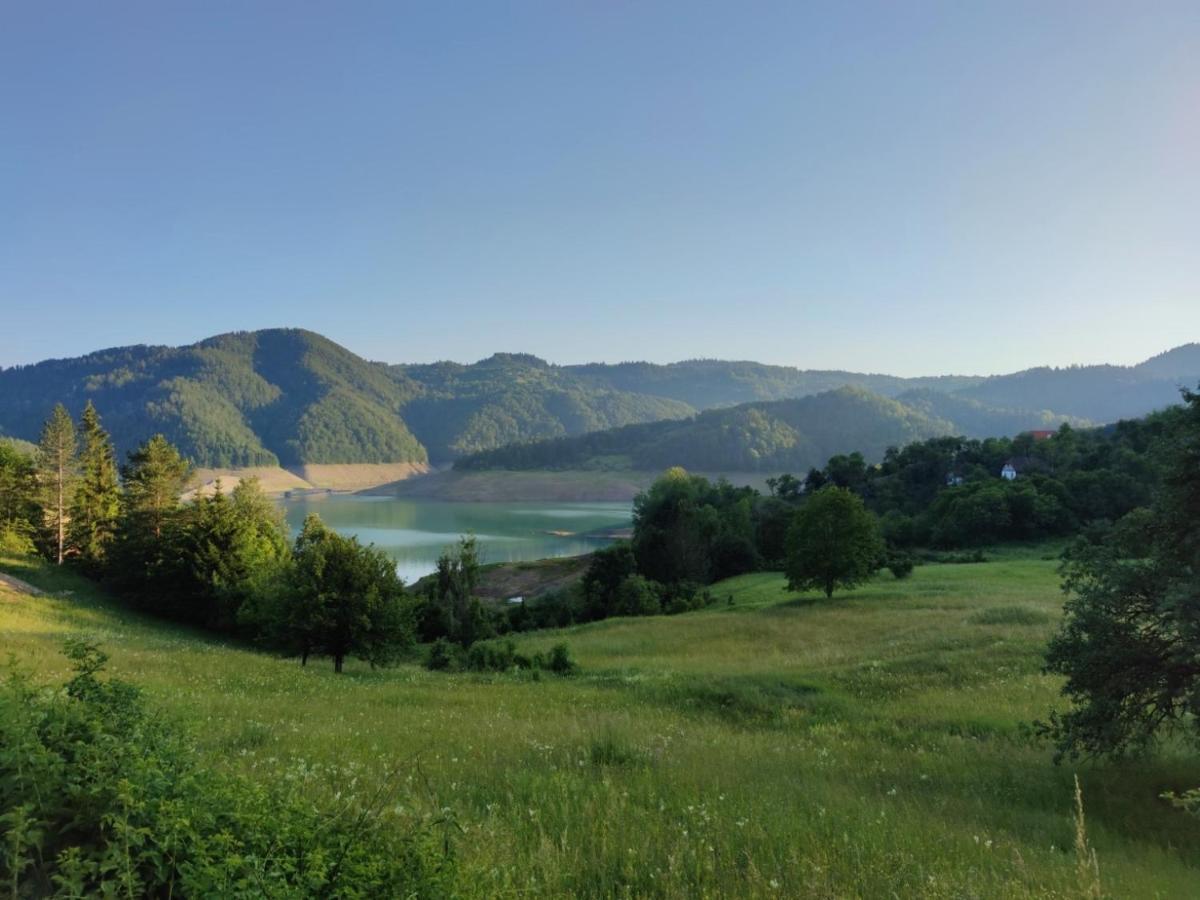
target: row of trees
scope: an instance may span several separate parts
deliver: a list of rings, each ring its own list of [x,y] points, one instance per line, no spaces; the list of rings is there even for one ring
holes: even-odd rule
[[[884,566],[901,578],[911,571],[919,548],[960,548],[989,543],[1072,535],[1116,520],[1148,504],[1168,467],[1169,450],[1182,428],[1186,412],[1177,406],[1138,421],[1122,422],[1108,429],[1077,430],[1065,425],[1049,439],[1035,440],[1032,435],[994,439],[936,438],[886,450],[882,464],[869,466],[861,453],[838,455],[802,478],[787,473],[767,479],[768,494],[672,469],[635,499],[633,540],[597,553],[580,589],[529,603],[508,616],[514,627],[538,627],[624,615],[680,611],[706,603],[705,584],[757,569],[784,570],[794,589],[818,589],[830,596],[837,587],[854,585]],[[1016,481],[1000,479],[1000,467],[1014,458],[1021,466]]]
[[[327,528],[316,516],[310,516],[291,546],[281,513],[253,479],[242,480],[227,494],[220,486],[186,504],[180,501],[191,467],[172,444],[159,434],[135,449],[119,471],[112,443],[91,403],[85,408],[78,429],[65,408],[58,405],[44,426],[36,452],[31,458],[10,445],[0,444],[0,522],[5,548],[20,552],[36,547],[51,561],[72,566],[108,584],[142,609],[186,623],[252,638],[306,661],[311,656],[330,656],[338,673],[351,654],[377,665],[391,662],[414,641],[415,606],[386,554]]]

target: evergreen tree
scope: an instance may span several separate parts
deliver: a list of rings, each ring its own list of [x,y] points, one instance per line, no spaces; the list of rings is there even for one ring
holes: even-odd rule
[[[120,507],[120,491],[114,448],[109,435],[102,427],[99,416],[89,399],[80,419],[80,429],[83,445],[79,459],[79,479],[70,508],[69,543],[78,550],[80,563],[92,573],[100,571],[106,562],[110,546],[115,536]]]
[[[257,480],[250,478],[240,482],[231,494],[223,493],[219,481],[212,495],[199,497],[188,510],[184,529],[186,565],[191,577],[192,597],[187,617],[224,630],[230,630],[239,622],[241,608],[259,593],[268,590],[281,573],[289,550],[281,514],[263,494]]]
[[[868,579],[879,567],[884,555],[884,547],[875,517],[868,511],[860,498],[845,487],[828,486],[819,490],[807,500],[797,513],[787,537],[787,556],[785,566],[789,590],[821,589],[830,598],[836,587],[853,587]]]
[[[156,435],[130,453],[128,463],[121,469],[124,488],[118,534],[113,550],[115,559],[109,571],[125,592],[143,601],[152,599],[157,603],[184,603],[188,587],[182,549],[183,537],[180,525],[180,497],[189,473],[189,465],[162,435]]]
[[[167,524],[179,506],[179,500],[190,472],[190,466],[181,456],[176,448],[161,434],[156,434],[129,455],[129,462],[122,470],[125,486],[125,513],[137,519],[137,524],[156,539],[161,539]]]
[[[67,549],[67,523],[77,478],[77,441],[75,427],[69,413],[62,404],[56,404],[50,418],[44,423],[38,448],[37,461],[37,478],[43,540],[48,555],[61,565]]]

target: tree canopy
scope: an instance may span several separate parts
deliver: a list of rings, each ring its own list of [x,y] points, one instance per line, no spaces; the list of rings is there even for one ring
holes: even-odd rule
[[[833,485],[822,488],[801,505],[787,534],[787,552],[785,567],[789,589],[796,590],[820,589],[830,598],[837,587],[851,588],[867,580],[880,566],[884,556],[884,546],[875,517],[867,510],[860,497],[847,489]]]

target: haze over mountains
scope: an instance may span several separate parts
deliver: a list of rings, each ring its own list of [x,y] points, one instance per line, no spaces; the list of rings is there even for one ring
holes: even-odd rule
[[[558,366],[523,354],[498,354],[473,364],[389,365],[368,361],[317,334],[293,328],[224,334],[182,348],[134,346],[0,370],[0,433],[33,441],[54,403],[63,401],[75,415],[92,399],[123,453],[155,432],[162,432],[200,466],[301,465],[315,463],[444,463],[511,444],[600,433],[571,448],[558,441],[556,452],[580,460],[617,455],[623,465],[657,467],[681,462],[708,469],[796,467],[803,461],[857,449],[874,455],[890,444],[942,434],[984,436],[1055,427],[1062,422],[1097,424],[1140,415],[1178,401],[1180,386],[1200,382],[1200,344],[1184,345],[1136,366],[1042,368],[994,377],[954,376],[911,378],[708,360],[663,365],[634,363]],[[515,455],[493,454],[464,460],[464,465],[517,464]]]

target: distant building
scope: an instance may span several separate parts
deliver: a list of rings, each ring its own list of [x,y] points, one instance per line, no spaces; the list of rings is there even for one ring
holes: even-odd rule
[[[950,487],[959,486],[965,482],[964,476],[957,472],[951,472],[947,474],[945,484]]]
[[[1027,433],[1036,441],[1046,440],[1055,436],[1056,432],[1052,430],[1032,430]]]
[[[1016,479],[1018,473],[1016,468],[1011,461],[1005,463],[1002,468],[1000,474],[1001,478],[1010,481]]]

